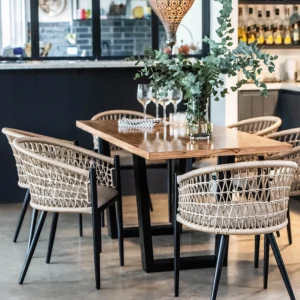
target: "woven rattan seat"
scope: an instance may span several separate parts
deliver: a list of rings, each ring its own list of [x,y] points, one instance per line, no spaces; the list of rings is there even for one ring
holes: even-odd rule
[[[212,300],[216,299],[223,264],[228,248],[229,235],[265,235],[265,253],[266,257],[264,277],[264,287],[267,287],[268,276],[269,248],[271,246],[291,299],[295,299],[291,285],[273,233],[285,227],[288,222],[287,216],[289,195],[294,176],[298,168],[297,162],[284,160],[270,160],[255,162],[246,162],[200,168],[177,177],[175,210],[176,216],[174,240],[174,286],[175,296],[179,295],[180,243],[180,230],[179,223],[195,230],[215,234],[220,236],[214,283],[211,296]]]
[[[57,223],[58,213],[83,213],[92,214],[92,218],[94,249],[94,258],[96,281],[96,288],[100,289],[100,262],[99,253],[101,250],[101,229],[100,225],[101,217],[101,213],[110,205],[117,205],[117,213],[120,254],[120,264],[124,266],[123,239],[123,230],[121,193],[118,192],[120,186],[119,157],[114,159],[58,140],[37,138],[18,138],[13,141],[13,146],[18,152],[25,171],[26,180],[29,186],[31,197],[30,205],[35,209],[41,211],[40,221],[35,232],[34,237],[29,249],[19,281],[22,285],[25,277],[39,238],[48,211],[53,212],[53,220],[49,243],[47,258],[47,262],[51,262],[50,261]]]

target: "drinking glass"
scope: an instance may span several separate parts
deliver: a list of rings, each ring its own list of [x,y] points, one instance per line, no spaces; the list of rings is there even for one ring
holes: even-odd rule
[[[156,91],[152,90],[152,99],[151,99],[154,104],[155,104],[156,108],[156,118],[159,118],[159,99],[158,99]]]
[[[177,88],[173,88],[171,92],[172,93],[171,102],[174,106],[174,112],[175,116],[177,112],[177,107],[179,103],[183,100],[183,94],[182,90]]]
[[[140,84],[138,85],[137,94],[137,100],[143,105],[144,111],[144,119],[146,119],[146,112],[147,106],[151,101],[152,95],[151,88],[149,84]]]
[[[163,119],[165,125],[167,123],[166,118],[166,110],[167,106],[171,103],[172,93],[170,90],[160,89],[159,88],[157,95],[158,101],[159,99],[159,103],[163,108]]]

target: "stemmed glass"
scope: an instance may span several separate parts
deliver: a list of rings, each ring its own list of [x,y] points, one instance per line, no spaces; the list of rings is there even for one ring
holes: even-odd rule
[[[172,93],[170,90],[166,90],[162,88],[158,90],[157,97],[159,101],[159,103],[163,108],[163,120],[165,125],[167,123],[166,119],[166,110],[167,106],[171,103],[171,99]]]
[[[140,84],[138,85],[137,94],[137,100],[143,105],[144,111],[144,119],[146,119],[146,113],[147,105],[151,102],[152,94],[151,89],[149,84]]]
[[[155,104],[156,108],[156,118],[159,118],[159,102],[160,102],[158,97],[157,96],[157,92],[152,89],[152,99],[151,99],[154,104]]]
[[[182,90],[177,88],[173,88],[171,92],[171,102],[174,106],[174,115],[176,115],[177,111],[177,107],[179,103],[183,100],[183,94]]]

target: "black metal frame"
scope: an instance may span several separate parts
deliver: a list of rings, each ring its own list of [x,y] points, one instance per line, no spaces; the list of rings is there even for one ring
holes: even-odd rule
[[[0,57],[0,61],[6,60],[11,61],[18,61],[23,60],[27,61],[36,60],[107,60],[114,60],[123,59],[127,56],[102,56],[101,51],[101,31],[100,8],[100,4],[101,0],[92,0],[92,37],[93,43],[92,47],[94,55],[86,57],[41,57],[39,53],[39,2],[35,0],[30,0],[30,11],[31,33],[31,42],[32,56],[29,58]],[[202,0],[202,36],[210,36],[210,0]],[[152,49],[159,49],[159,20],[153,11],[151,15],[152,26],[151,24],[152,34]],[[208,55],[209,51],[209,47],[206,43],[202,43],[202,50],[201,54],[190,56],[197,57],[204,57]]]

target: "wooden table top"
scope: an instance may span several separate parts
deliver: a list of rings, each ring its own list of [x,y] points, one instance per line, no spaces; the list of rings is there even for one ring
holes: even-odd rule
[[[222,156],[234,156],[250,154],[259,154],[290,151],[293,147],[289,144],[280,142],[231,129],[223,127],[214,126],[214,131],[211,140],[207,141],[191,141],[185,134],[186,130],[185,127],[178,127],[159,125],[150,130],[145,131],[137,129],[119,129],[118,124],[116,120],[97,121],[76,121],[77,127],[121,148],[148,160],[173,159],[201,157]]]

